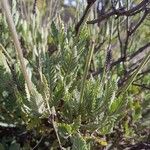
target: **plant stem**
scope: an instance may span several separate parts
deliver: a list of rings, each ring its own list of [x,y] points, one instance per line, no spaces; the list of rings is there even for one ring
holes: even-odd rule
[[[2,52],[11,64],[13,64],[12,58],[10,56],[6,50],[0,42],[0,51],[2,51]]]
[[[92,42],[91,46],[92,45],[87,56],[85,67],[84,71],[83,78],[81,85],[80,101],[80,105],[79,112],[81,110],[81,106],[83,101],[84,91],[85,87],[85,83],[87,76],[90,65],[94,50],[95,44],[93,40]]]
[[[137,76],[140,70],[144,68],[143,67],[147,64],[150,59],[150,50],[143,60],[139,66],[136,70],[130,78],[129,76],[129,78],[125,84],[119,89],[117,93],[117,97],[121,94],[123,94],[127,91],[129,87],[133,82]]]
[[[23,55],[21,47],[17,33],[16,28],[14,23],[13,18],[11,14],[10,7],[7,0],[1,0],[2,5],[3,7],[2,6],[4,13],[5,13],[8,24],[8,26],[12,34],[12,36],[16,50],[16,54],[17,53],[21,68],[21,70],[23,74],[25,80],[27,84],[27,86],[31,94],[32,88],[32,83],[29,77],[26,69],[26,65],[25,64]]]

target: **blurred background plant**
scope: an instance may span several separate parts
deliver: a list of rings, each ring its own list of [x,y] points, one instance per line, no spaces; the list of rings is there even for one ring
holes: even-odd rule
[[[149,5],[149,1],[145,0],[141,1],[136,0],[118,1],[108,1],[98,0],[94,4],[88,17],[88,24],[83,25],[78,36],[75,36],[74,28],[84,12],[87,2],[78,0],[74,1],[52,0],[10,0],[11,11],[18,35],[21,46],[28,75],[32,82],[33,88],[31,94],[28,88],[25,80],[20,68],[19,60],[5,15],[0,8],[0,11],[0,92],[0,149],[71,149],[75,150],[100,149],[118,149],[133,148],[148,147],[150,118],[149,114],[150,108],[150,77],[149,73],[150,45],[150,36],[149,28],[150,24],[149,15],[150,10]]]

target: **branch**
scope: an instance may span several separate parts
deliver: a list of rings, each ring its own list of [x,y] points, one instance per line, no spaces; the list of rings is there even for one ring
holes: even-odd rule
[[[91,1],[93,2],[88,3],[88,5],[87,5],[82,17],[81,18],[79,22],[75,25],[75,31],[76,37],[79,33],[81,28],[85,21],[88,16],[91,6],[92,7],[96,0]]]
[[[140,87],[147,90],[150,90],[150,87],[148,87],[144,84],[133,83],[132,85]]]
[[[148,12],[146,8],[144,15],[142,17],[132,30],[129,31],[129,35],[132,35],[138,28],[143,22],[148,14]]]
[[[142,61],[138,67],[135,71],[131,76],[131,77],[128,78],[125,84],[120,87],[117,93],[117,97],[121,94],[125,93],[133,82],[134,82],[135,79],[139,73],[149,61],[150,59],[150,50],[149,52]]]
[[[129,60],[133,59],[134,58],[139,54],[141,53],[149,47],[150,47],[150,42],[148,43],[142,47],[140,48],[134,53],[129,56]]]
[[[130,60],[135,57],[142,52],[147,48],[150,46],[150,42],[148,43],[142,47],[140,48],[134,53],[127,57],[129,57],[128,61],[129,60]],[[111,68],[111,69],[115,66],[119,64],[124,61],[125,61],[125,58],[124,57],[120,57],[119,59],[113,62],[112,61]],[[92,73],[92,76],[96,76],[101,73],[102,73],[104,68],[102,67],[100,68],[96,71]],[[90,77],[88,74],[88,79]]]
[[[134,15],[142,11],[143,9],[144,6],[144,9],[147,4],[148,2],[149,4],[149,0],[143,0],[141,3],[134,7],[129,10],[126,11],[124,8],[114,10],[114,9],[110,12],[106,13],[99,18],[91,21],[88,21],[87,24],[93,24],[98,23],[106,19],[110,18],[110,17],[115,15],[120,16],[132,16],[134,13]],[[139,11],[140,9],[141,11]]]
[[[150,69],[147,70],[140,73],[139,72],[139,76],[142,75],[144,75],[150,73]]]
[[[32,91],[32,83],[29,77],[26,69],[26,65],[25,64],[23,55],[21,47],[17,33],[16,28],[14,23],[13,18],[11,14],[9,5],[7,0],[1,0],[2,6],[3,6],[3,10],[6,15],[7,23],[8,21],[8,26],[12,34],[12,36],[16,50],[16,51],[18,55],[19,60],[22,72],[25,80],[27,84],[27,86],[30,92]]]

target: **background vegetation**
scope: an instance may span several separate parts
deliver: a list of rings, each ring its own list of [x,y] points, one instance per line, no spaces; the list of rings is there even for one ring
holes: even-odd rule
[[[80,1],[76,1],[76,5],[66,5],[63,1],[57,0],[44,1],[38,0],[9,0],[10,8],[7,8],[6,0],[1,0],[0,19],[0,125],[0,150],[18,150],[39,149],[43,150],[52,149],[93,150],[108,149],[112,150],[115,149],[150,149],[150,145],[149,141],[150,137],[150,74],[150,33],[149,29],[150,25],[150,4],[149,0],[105,1],[97,0],[91,8],[87,18],[80,28],[79,32],[75,34],[75,28],[85,10],[86,2]]]

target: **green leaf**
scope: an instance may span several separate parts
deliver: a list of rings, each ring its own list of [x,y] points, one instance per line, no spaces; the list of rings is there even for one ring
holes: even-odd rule
[[[27,101],[24,106],[24,109],[27,109],[25,110],[33,115],[39,115],[37,116],[41,115],[46,111],[45,102],[42,96],[36,89],[37,88],[32,89],[32,93],[30,94],[26,85],[24,86],[26,87],[25,90],[26,88]]]
[[[54,40],[55,44],[58,44],[58,39],[59,39],[58,35],[59,35],[58,29],[57,29],[55,24],[54,21],[52,21],[51,28],[52,35]]]
[[[110,116],[107,120],[109,121],[104,121],[103,123],[105,124],[101,127],[103,128],[100,128],[100,132],[103,136],[104,135],[108,134],[113,131],[113,128],[115,124],[115,118],[111,117]]]
[[[136,121],[142,117],[142,108],[139,101],[135,101],[133,104],[134,109],[133,118],[135,121]]]
[[[122,111],[125,105],[125,103],[126,105],[128,101],[127,101],[125,97],[118,97],[120,98],[116,98],[112,103],[109,109],[110,114],[112,114],[119,113],[121,110],[122,108]]]
[[[58,125],[59,133],[63,138],[67,138],[67,137],[71,136],[72,132],[72,125],[67,124],[63,123],[62,123]]]
[[[111,79],[110,79],[106,86],[105,94],[106,92],[105,97],[105,105],[108,105],[110,107],[113,102],[114,101],[117,89],[117,82],[115,81],[111,81]]]
[[[72,139],[73,147],[72,145],[72,150],[89,150],[88,146],[86,142],[83,137],[79,134],[75,135]]]

